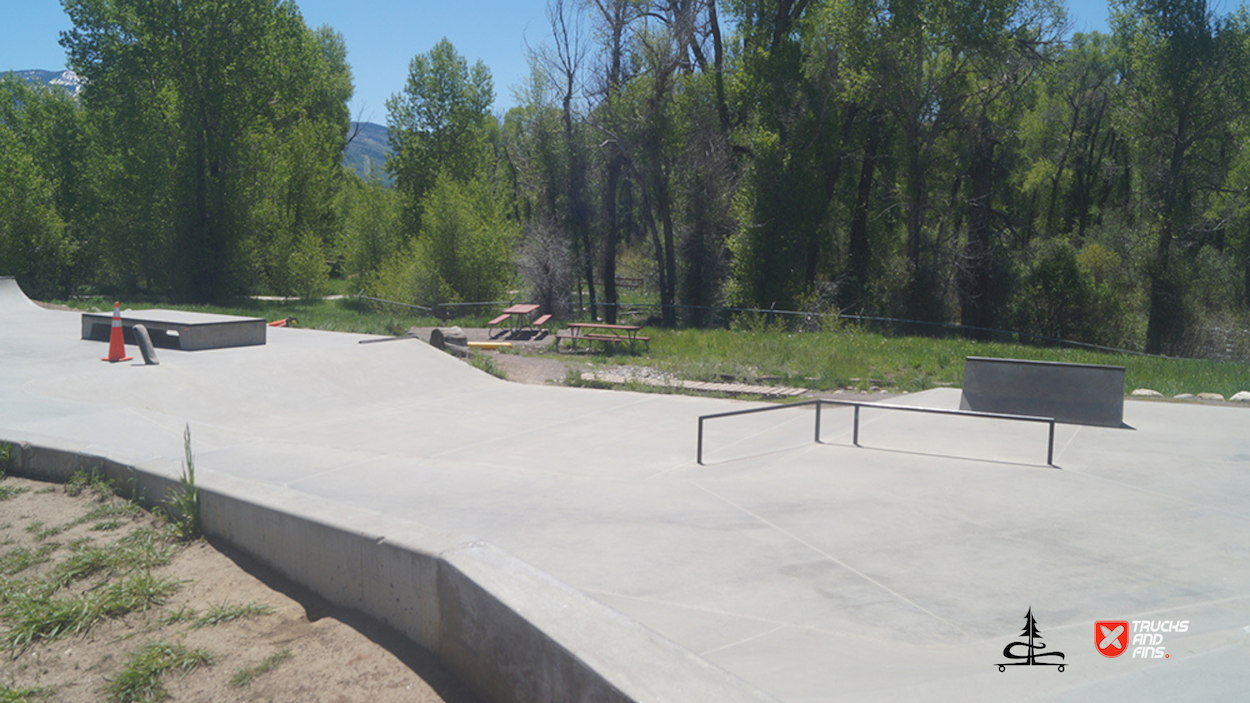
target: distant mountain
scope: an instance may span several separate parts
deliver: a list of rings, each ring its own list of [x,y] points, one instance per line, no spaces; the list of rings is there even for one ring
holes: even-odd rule
[[[67,70],[55,71],[33,69],[8,72],[16,75],[29,83],[60,87],[66,90],[70,95],[77,96],[81,91],[83,84],[79,77],[75,72]]]
[[[385,163],[391,152],[387,142],[387,127],[369,122],[352,122],[348,135],[350,141],[345,151],[344,164],[351,167],[363,178],[368,179],[371,173],[377,173],[387,185],[393,185],[393,179],[384,170]]]

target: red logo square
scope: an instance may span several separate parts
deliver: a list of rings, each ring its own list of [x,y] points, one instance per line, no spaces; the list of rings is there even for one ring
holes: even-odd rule
[[[1126,651],[1129,641],[1129,623],[1125,621],[1097,621],[1095,625],[1095,643],[1099,653],[1106,657],[1113,658],[1120,656]]]

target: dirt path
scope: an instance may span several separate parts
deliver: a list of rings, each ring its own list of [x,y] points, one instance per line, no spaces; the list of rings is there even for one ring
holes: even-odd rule
[[[105,687],[118,680],[134,653],[155,642],[208,652],[212,662],[185,673],[166,672],[159,680],[173,701],[251,701],[344,703],[358,701],[475,703],[476,699],[424,651],[385,628],[356,615],[332,607],[270,571],[229,550],[219,550],[203,540],[180,544],[167,539],[166,524],[120,499],[89,487],[72,496],[65,486],[9,477],[0,482],[0,634],[7,650],[0,656],[0,700],[26,700],[4,696],[21,689],[43,690],[27,700],[72,703],[111,700]],[[8,639],[21,631],[22,613],[48,606],[32,595],[52,578],[66,574],[72,559],[81,562],[84,555],[118,554],[145,540],[173,552],[167,564],[149,568],[151,577],[175,583],[172,593],[123,615],[101,619],[83,633],[38,639],[27,647],[9,651]],[[120,562],[63,586],[46,601],[86,602],[145,571]],[[203,624],[233,611],[252,612],[219,624]],[[264,673],[256,669],[266,661],[275,668]],[[251,672],[250,683],[238,685]]]

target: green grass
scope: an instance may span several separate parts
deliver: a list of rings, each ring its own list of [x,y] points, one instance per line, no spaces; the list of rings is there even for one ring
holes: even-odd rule
[[[27,532],[32,533],[39,542],[62,533],[69,526],[58,526],[46,527],[43,522],[38,520],[32,522],[25,528]]]
[[[889,337],[848,327],[837,331],[801,333],[778,330],[751,331],[646,329],[642,334],[653,338],[649,355],[593,355],[589,357],[594,363],[651,366],[685,379],[715,381],[729,375],[741,382],[762,382],[824,390],[850,387],[864,389],[873,386],[911,392],[942,386],[961,386],[965,356],[981,356],[1126,366],[1126,390],[1145,387],[1167,394],[1214,392],[1229,396],[1250,386],[1244,366],[1211,361],[1168,359],[1076,349],[1044,348],[953,339]]]
[[[169,611],[158,620],[162,626],[167,626],[196,621],[198,613],[195,609],[187,607],[181,607],[177,610]]]
[[[501,379],[507,380],[507,375],[504,370],[494,363],[493,359],[489,356],[480,354],[474,354],[470,359],[469,363],[474,367],[484,372]]]
[[[180,671],[185,674],[202,665],[210,665],[214,659],[210,653],[201,649],[189,649],[181,643],[169,643],[159,641],[150,643],[140,650],[132,654],[121,672],[104,687],[109,703],[152,703],[168,699],[169,695],[164,686],[163,679],[167,672]]]
[[[241,618],[268,615],[274,612],[271,606],[249,602],[244,604],[238,604],[222,603],[211,607],[202,615],[196,616],[192,625],[192,629],[198,629],[230,622]]]
[[[20,547],[0,555],[0,573],[7,575],[15,575],[31,567],[48,561],[53,553],[61,546],[57,544],[45,544],[36,549]]]
[[[21,487],[13,487],[0,485],[0,501],[8,500],[29,491],[29,488]]]
[[[53,583],[59,588],[105,571],[125,574],[149,569],[168,563],[174,552],[174,548],[164,542],[156,532],[148,529],[140,529],[113,543],[106,545],[79,544],[74,546],[69,556],[57,565],[51,578]]]
[[[71,554],[54,568],[50,575],[35,581],[0,581],[0,618],[8,625],[2,641],[13,656],[34,642],[84,633],[101,620],[145,609],[158,604],[178,587],[176,581],[154,577],[151,568],[168,562],[174,550],[153,530],[141,529],[106,546],[95,546],[83,541],[71,545]],[[37,550],[13,550],[5,555],[3,565],[6,573],[13,574],[47,560],[56,545],[47,545]],[[105,574],[105,579],[80,593],[72,595],[59,595],[64,588],[99,574]]]
[[[160,603],[178,587],[174,580],[157,578],[149,572],[142,572],[104,585],[76,596],[58,598],[46,584],[9,594],[0,615],[10,626],[3,639],[4,645],[14,655],[36,641],[51,640],[84,633],[101,620],[141,610]]]
[[[291,658],[290,650],[284,649],[275,653],[256,665],[241,669],[230,679],[230,685],[237,688],[245,687],[262,674],[273,671],[282,663]]]
[[[46,700],[50,698],[53,692],[50,688],[13,688],[8,685],[0,684],[0,703],[33,703],[39,700]]]

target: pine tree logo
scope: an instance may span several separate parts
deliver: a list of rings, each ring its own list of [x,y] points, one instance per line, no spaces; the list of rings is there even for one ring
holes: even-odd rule
[[[1046,648],[1046,644],[1039,642],[1042,638],[1030,608],[1026,616],[1026,624],[1021,635],[1028,640],[1009,643],[1003,650],[1003,656],[1016,661],[1005,662],[997,665],[1000,672],[1005,672],[1007,666],[1058,666],[1058,671],[1063,672],[1066,666],[1064,662],[1046,661],[1039,661],[1046,657],[1056,657],[1060,660],[1064,659],[1064,653],[1056,651],[1052,652],[1040,652]],[[1013,650],[1018,647],[1024,647],[1027,653],[1017,654]]]

